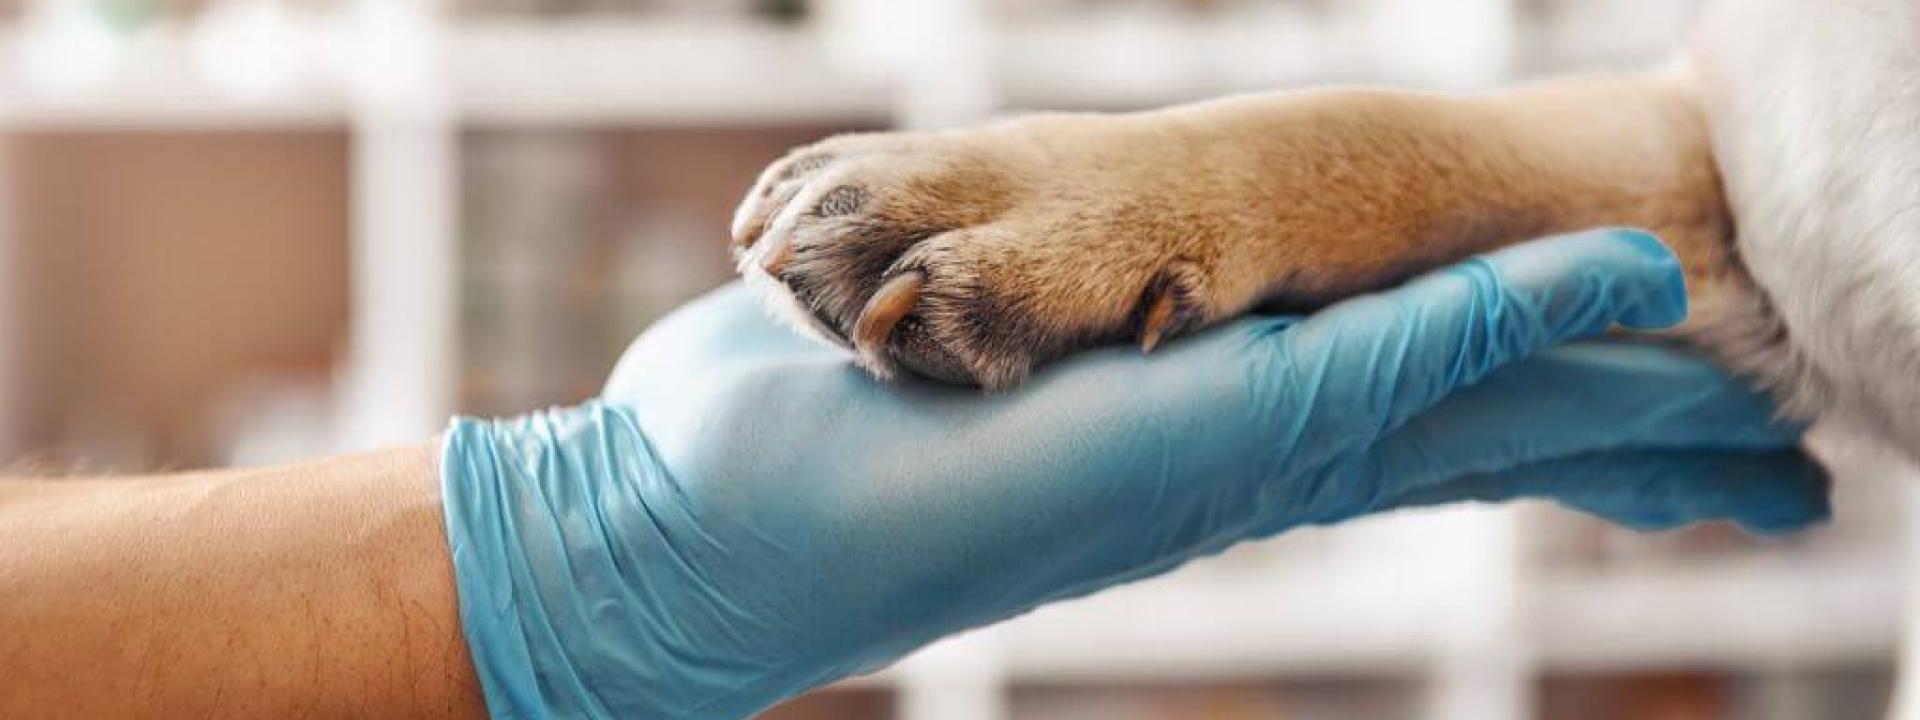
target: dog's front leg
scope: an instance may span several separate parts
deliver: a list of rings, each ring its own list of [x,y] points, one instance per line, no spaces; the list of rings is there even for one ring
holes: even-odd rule
[[[1652,229],[1678,249],[1697,294],[1741,282],[1728,259],[1729,224],[1701,113],[1685,77],[1667,74],[1573,79],[1480,96],[1452,97],[1374,90],[1340,89],[1239,97],[1139,114],[1038,116],[961,132],[843,136],[800,149],[768,169],[739,209],[734,232],[743,273],[769,282],[776,300],[824,335],[856,347],[868,368],[884,376],[903,366],[936,377],[1000,388],[1019,383],[1035,365],[1084,346],[1130,339],[1147,347],[1267,302],[1309,307],[1387,286],[1424,270],[1511,242],[1603,224]]]

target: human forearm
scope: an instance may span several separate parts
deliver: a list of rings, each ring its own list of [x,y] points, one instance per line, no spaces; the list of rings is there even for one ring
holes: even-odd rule
[[[40,716],[325,717],[470,717],[484,714],[460,633],[433,456],[426,447],[414,447],[269,469],[102,481],[0,484],[0,628],[0,717]]]

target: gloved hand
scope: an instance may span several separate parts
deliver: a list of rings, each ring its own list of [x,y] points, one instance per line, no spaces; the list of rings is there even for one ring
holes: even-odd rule
[[[509,421],[457,420],[446,439],[442,473],[464,626],[491,710],[498,717],[739,718],[812,687],[886,664],[939,637],[1013,616],[1040,605],[1156,574],[1245,540],[1403,506],[1471,498],[1548,497],[1643,528],[1730,517],[1757,531],[1788,531],[1826,516],[1826,479],[1795,447],[1801,428],[1773,423],[1769,403],[1701,361],[1660,348],[1616,342],[1547,348],[1621,324],[1645,329],[1678,323],[1685,309],[1679,265],[1666,249],[1644,234],[1606,231],[1519,246],[1430,275],[1388,293],[1348,301],[1302,320],[1251,317],[1143,356],[1123,348],[1061,362],[1010,395],[926,384],[880,384],[853,366],[844,351],[814,344],[769,321],[738,287],[720,291],[665,319],[630,348],[598,402]]]

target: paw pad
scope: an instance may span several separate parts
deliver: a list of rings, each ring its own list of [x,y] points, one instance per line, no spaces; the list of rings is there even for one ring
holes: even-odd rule
[[[863,188],[855,186],[841,186],[829,191],[814,208],[813,212],[816,217],[828,218],[852,215],[860,211],[865,204],[868,197],[867,191]]]

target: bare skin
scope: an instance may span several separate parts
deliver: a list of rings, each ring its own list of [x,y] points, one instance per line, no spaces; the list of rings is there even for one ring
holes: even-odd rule
[[[865,366],[883,377],[902,369],[997,390],[1020,383],[1034,367],[1078,348],[1130,339],[1149,351],[1164,340],[1266,304],[1308,308],[1387,286],[1423,271],[1529,238],[1605,225],[1651,229],[1675,248],[1688,269],[1696,332],[1711,332],[1733,298],[1752,294],[1730,250],[1732,230],[1702,113],[1687,74],[1574,78],[1488,95],[1454,97],[1374,90],[1325,90],[1240,97],[1130,115],[1044,115],[958,132],[841,136],[798,150],[769,168],[735,215],[734,235],[742,271],[822,334],[857,348]]]
[[[427,447],[413,447],[275,468],[106,480],[0,481],[0,655],[0,717],[376,718],[479,718],[486,714],[460,630],[434,457]]]

